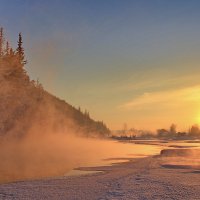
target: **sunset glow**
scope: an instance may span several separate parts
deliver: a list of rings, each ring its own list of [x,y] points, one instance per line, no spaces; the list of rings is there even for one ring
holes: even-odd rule
[[[195,200],[200,199],[200,0],[11,0],[0,0],[0,199],[31,200],[167,200]]]
[[[46,89],[76,106],[89,110],[91,115],[96,119],[103,119],[111,129],[120,129],[125,121],[130,128],[142,127],[146,129],[154,130],[159,127],[167,127],[174,121],[181,129],[185,129],[194,123],[199,107],[199,87],[200,73],[199,62],[200,42],[199,13],[200,3],[196,1],[139,1],[114,1],[109,3],[82,1],[78,3],[73,1],[48,1],[24,1],[16,10],[17,2],[10,4],[2,0],[0,9],[1,15],[0,24],[6,28],[9,37],[13,43],[13,32],[23,31],[24,35],[24,43],[27,54],[28,64],[26,68],[34,79],[39,79]],[[13,16],[20,16],[14,19],[7,10],[14,12]],[[36,29],[37,33],[33,34]],[[11,20],[3,20],[6,18]]]

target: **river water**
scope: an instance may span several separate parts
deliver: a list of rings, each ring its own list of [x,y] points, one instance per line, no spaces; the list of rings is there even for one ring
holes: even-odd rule
[[[31,179],[38,179],[46,177],[65,176],[70,176],[93,173],[93,171],[90,172],[76,169],[82,167],[108,166],[114,164],[112,163],[126,162],[130,159],[159,154],[162,149],[171,148],[200,148],[200,144],[199,141],[180,141],[182,142],[174,141],[143,141],[139,140],[127,141],[99,140],[83,139],[66,140],[67,142],[63,139],[56,142],[54,137],[54,139],[43,142],[38,141],[35,143],[31,139],[32,143],[27,143],[7,145],[6,147],[2,147],[0,154],[0,183]]]

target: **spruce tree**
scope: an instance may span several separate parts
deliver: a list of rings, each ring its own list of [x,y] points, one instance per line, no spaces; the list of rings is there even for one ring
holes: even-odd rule
[[[4,40],[3,29],[1,26],[0,31],[0,55],[1,59],[3,56],[3,50]]]
[[[18,46],[16,50],[16,51],[18,58],[20,65],[21,63],[22,68],[27,62],[25,59],[24,49],[22,45],[23,44],[22,40],[22,36],[21,33],[19,33]]]
[[[7,56],[9,55],[10,51],[10,46],[8,40],[6,43],[6,47],[5,52]]]

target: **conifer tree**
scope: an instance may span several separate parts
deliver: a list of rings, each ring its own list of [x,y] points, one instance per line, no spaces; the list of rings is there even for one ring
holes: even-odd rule
[[[9,55],[12,57],[14,57],[15,53],[13,49],[11,47],[9,50]]]
[[[3,33],[3,29],[1,26],[0,31],[0,57],[4,56],[3,55],[3,51],[4,39]]]
[[[22,45],[23,44],[22,40],[22,36],[20,32],[19,35],[18,42],[18,46],[16,50],[16,51],[18,58],[19,61],[22,67],[28,62],[25,60],[25,58],[24,49]]]
[[[10,46],[8,40],[6,43],[6,47],[5,52],[7,56],[9,55],[10,51]]]

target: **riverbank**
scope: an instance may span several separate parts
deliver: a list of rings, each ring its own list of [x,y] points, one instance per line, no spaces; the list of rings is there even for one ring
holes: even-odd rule
[[[24,181],[0,185],[0,199],[32,199],[36,200],[40,199],[77,200],[105,200],[116,199],[120,200],[131,199],[143,200],[146,199],[150,200],[163,199],[178,199],[183,200],[194,199],[199,199],[200,195],[200,170],[199,166],[200,164],[198,159],[194,163],[195,157],[186,159],[182,157],[169,156],[154,156],[130,160],[129,162],[122,163],[111,166],[86,168],[81,169],[100,171],[99,173],[77,176],[65,177],[61,177],[50,179],[46,179],[31,181]]]

